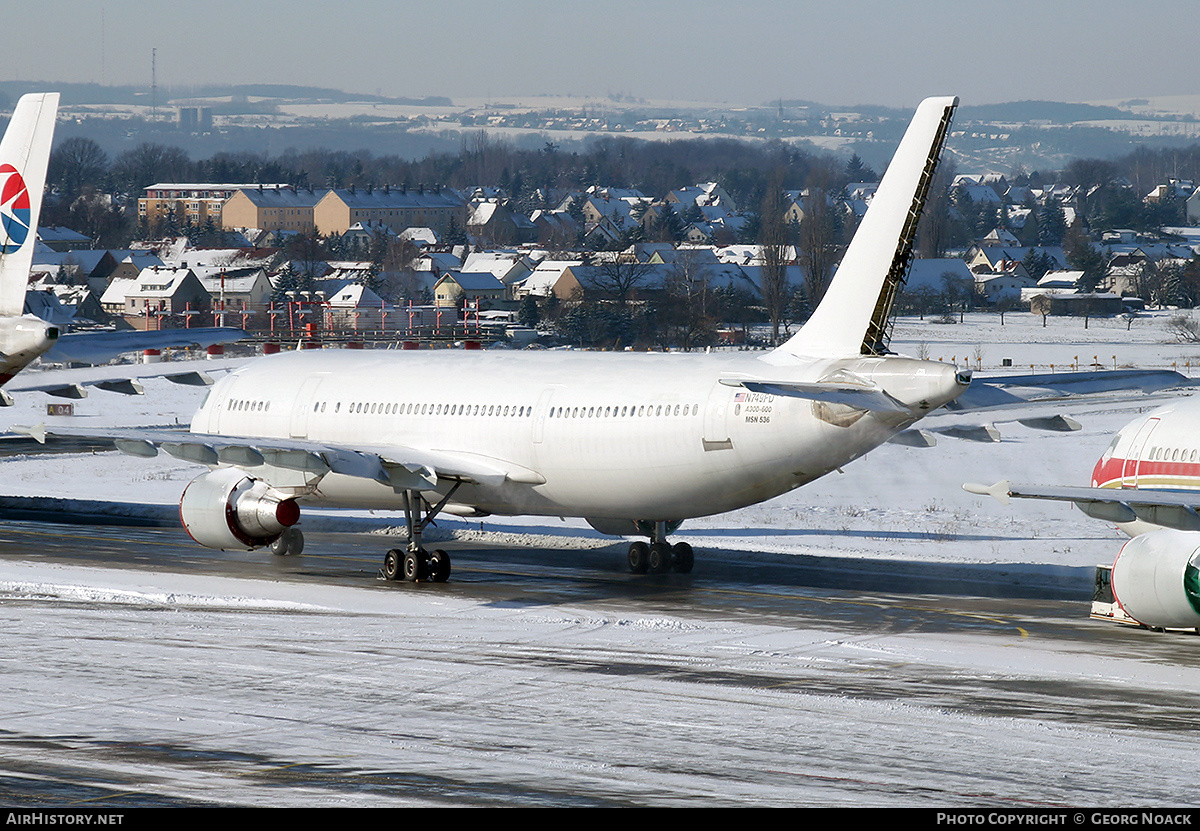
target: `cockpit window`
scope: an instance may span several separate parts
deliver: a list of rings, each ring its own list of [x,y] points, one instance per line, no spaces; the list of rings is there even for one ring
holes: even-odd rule
[[[1118,442],[1119,436],[1115,436],[1102,454],[1102,459],[1106,461],[1112,457]]]

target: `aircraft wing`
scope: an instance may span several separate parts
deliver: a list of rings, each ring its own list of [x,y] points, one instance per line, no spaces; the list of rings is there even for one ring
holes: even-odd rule
[[[1026,375],[974,377],[969,388],[944,408],[950,412],[967,412],[985,409],[991,410],[1007,406],[1070,400],[1100,396],[1149,394],[1168,389],[1181,389],[1195,387],[1200,381],[1170,370],[1147,370],[1134,369]]]
[[[1008,481],[1002,481],[990,486],[967,482],[962,486],[967,492],[994,497],[1006,506],[1014,498],[1073,502],[1085,515],[1118,524],[1138,520],[1181,530],[1200,530],[1200,491],[1190,492],[1124,488],[1059,487],[1031,485],[1014,485]]]
[[[155,456],[161,451],[179,460],[206,465],[230,464],[253,471],[256,467],[269,466],[319,477],[331,472],[375,481],[391,486],[397,491],[409,489],[433,489],[439,479],[469,483],[495,485],[508,481],[539,485],[546,480],[533,470],[497,459],[462,452],[399,446],[351,446],[297,439],[230,436],[171,430],[121,429],[96,429],[39,425],[34,427],[14,427],[13,432],[32,436],[40,442],[49,437],[99,438],[111,440],[117,449],[127,454],[146,458]]]
[[[194,386],[208,386],[214,383],[210,373],[229,371],[245,363],[249,358],[223,358],[208,360],[168,362],[36,371],[25,371],[6,386],[4,390],[15,392],[40,392],[61,398],[80,399],[87,397],[87,387],[93,387],[122,394],[139,395],[144,392],[139,380],[158,377],[180,384]]]
[[[42,357],[43,362],[63,362],[93,364],[105,364],[122,354],[149,349],[180,348],[204,348],[215,344],[228,343],[243,339],[247,334],[241,329],[230,327],[200,327],[192,329],[175,329],[151,331],[76,332],[61,335],[56,342]]]
[[[1016,422],[1033,429],[1067,432],[1079,430],[1081,425],[1073,416],[1095,409],[1132,401],[1152,402],[1176,395],[1187,394],[1200,385],[1200,381],[1170,370],[1116,370],[1108,371],[1009,376],[974,377],[968,390],[944,408],[925,417],[919,431],[914,430],[899,434],[892,442],[925,447],[934,445],[933,434],[979,442],[997,442],[1001,437],[996,423]],[[1069,407],[1073,415],[1062,412]]]

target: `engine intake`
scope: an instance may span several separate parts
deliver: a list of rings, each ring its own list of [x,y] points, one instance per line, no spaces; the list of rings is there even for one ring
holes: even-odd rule
[[[1200,533],[1167,529],[1160,529],[1134,537],[1123,546],[1114,563],[1111,578],[1113,594],[1127,614],[1144,625],[1165,628],[1200,628]]]
[[[300,519],[299,507],[294,499],[273,489],[264,482],[253,478],[240,468],[218,468],[193,480],[184,490],[180,504],[180,514],[183,527],[196,542],[207,547],[225,550],[249,550],[270,544]]]

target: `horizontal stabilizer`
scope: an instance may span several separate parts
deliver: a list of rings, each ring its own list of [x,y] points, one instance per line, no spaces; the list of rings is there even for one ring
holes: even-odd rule
[[[752,392],[842,404],[869,411],[908,414],[911,410],[884,391],[875,386],[818,382],[778,382],[737,379],[722,379],[721,383],[730,386],[740,386]]]

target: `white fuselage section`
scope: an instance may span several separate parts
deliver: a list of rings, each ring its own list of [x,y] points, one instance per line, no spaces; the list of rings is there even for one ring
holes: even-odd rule
[[[192,432],[248,437],[304,439],[332,446],[366,448],[403,460],[406,448],[441,453],[506,472],[506,476],[466,483],[452,496],[452,504],[490,513],[555,515],[620,520],[672,520],[718,513],[753,504],[798,487],[864,454],[966,389],[953,366],[904,358],[863,357],[771,366],[752,356],[452,351],[330,351],[284,354],[257,360],[218,382],[193,420]],[[872,382],[912,409],[912,413],[874,413],[795,397],[754,393],[729,383],[741,377],[810,383],[837,375],[840,369]],[[333,506],[401,509],[402,495],[375,481],[329,473],[304,500]],[[454,482],[439,480],[436,490],[444,495]]]
[[[4,384],[35,359],[53,346],[59,334],[59,328],[30,314],[21,316],[0,317],[0,385]]]
[[[1157,409],[1129,423],[1118,432],[1095,465],[1092,476],[1092,487],[1104,488],[1189,491],[1200,490],[1200,398],[1186,398]],[[1162,526],[1141,520],[1117,525],[1131,537],[1154,530]]]

